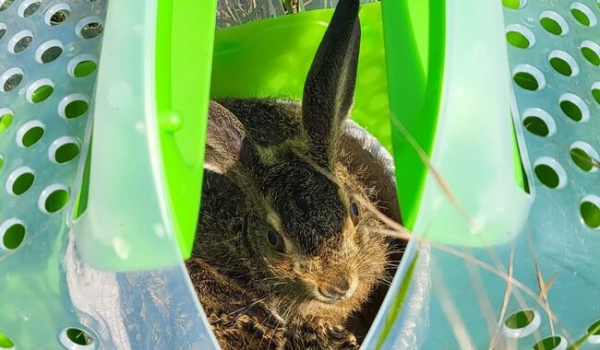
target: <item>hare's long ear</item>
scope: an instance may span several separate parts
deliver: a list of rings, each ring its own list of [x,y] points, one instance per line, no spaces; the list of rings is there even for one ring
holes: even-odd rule
[[[204,168],[222,174],[226,173],[233,165],[237,163],[242,147],[245,132],[242,124],[229,110],[216,102],[210,100],[209,109]]]
[[[322,165],[326,165],[329,161],[339,136],[342,122],[348,115],[353,104],[353,98],[355,86],[360,42],[360,25],[358,16],[359,8],[359,0],[340,0],[335,10],[330,23],[318,48],[307,76],[303,94],[303,124],[312,143],[313,155],[320,158],[319,154],[324,155],[325,159],[314,159]]]

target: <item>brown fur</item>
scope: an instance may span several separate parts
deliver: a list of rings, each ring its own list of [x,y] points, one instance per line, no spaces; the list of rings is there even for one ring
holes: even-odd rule
[[[266,99],[226,99],[211,101],[208,125],[206,165],[200,220],[192,258],[187,263],[189,273],[216,337],[224,349],[358,349],[358,340],[348,325],[352,323],[351,317],[362,309],[382,280],[390,278],[390,243],[377,230],[384,226],[376,216],[353,199],[355,194],[376,205],[377,192],[364,175],[368,171],[352,165],[352,156],[341,147],[341,125],[350,112],[354,87],[360,35],[358,20],[358,0],[341,0],[317,53],[307,79],[302,104]],[[275,248],[266,237],[269,230],[275,231],[279,237]],[[357,205],[360,213],[357,221],[350,211],[352,202]]]

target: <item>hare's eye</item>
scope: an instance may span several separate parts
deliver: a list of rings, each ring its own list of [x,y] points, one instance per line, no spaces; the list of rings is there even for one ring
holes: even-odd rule
[[[270,245],[276,250],[280,252],[284,252],[284,243],[280,235],[270,228],[267,232],[267,239]]]
[[[352,220],[355,225],[358,223],[359,218],[359,214],[360,214],[358,206],[356,203],[352,203],[350,207],[350,211],[351,217]]]

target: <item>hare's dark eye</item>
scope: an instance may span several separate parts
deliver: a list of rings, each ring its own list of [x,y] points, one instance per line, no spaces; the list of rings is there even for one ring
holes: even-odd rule
[[[359,216],[359,209],[356,203],[352,203],[350,209],[352,215],[355,216]]]
[[[278,244],[277,243],[279,239],[278,235],[272,230],[268,230],[267,234],[267,238],[270,244],[274,246]]]
[[[358,222],[360,212],[357,204],[356,203],[352,203],[350,207],[350,210],[351,218],[354,224],[356,225]]]
[[[267,239],[270,245],[276,250],[280,252],[284,252],[284,244],[283,240],[280,235],[270,228],[267,232]]]

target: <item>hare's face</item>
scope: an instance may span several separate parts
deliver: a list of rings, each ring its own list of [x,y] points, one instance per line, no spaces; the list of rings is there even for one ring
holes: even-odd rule
[[[374,215],[351,196],[356,193],[368,202],[368,197],[355,178],[340,170],[329,178],[291,152],[285,162],[265,168],[262,174],[261,195],[253,198],[252,208],[262,208],[254,213],[247,230],[249,242],[260,259],[254,259],[262,264],[255,269],[264,273],[262,277],[255,279],[258,288],[280,296],[301,307],[315,309],[355,308],[364,302],[373,286],[382,275],[385,267],[387,247],[383,235],[376,230],[381,225]]]

